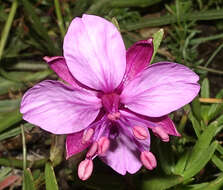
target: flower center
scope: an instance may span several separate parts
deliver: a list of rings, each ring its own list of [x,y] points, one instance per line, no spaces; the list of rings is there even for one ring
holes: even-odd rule
[[[107,113],[107,116],[109,120],[114,121],[115,121],[120,118],[119,108],[120,100],[119,95],[115,93],[111,93],[107,94],[103,94],[101,98],[102,99],[102,103],[104,108]]]

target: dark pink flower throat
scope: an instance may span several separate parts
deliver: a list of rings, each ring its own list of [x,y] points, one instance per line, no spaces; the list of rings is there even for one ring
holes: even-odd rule
[[[115,93],[110,93],[108,94],[103,94],[101,97],[102,102],[103,106],[103,107],[105,110],[107,114],[108,119],[112,121],[115,121],[120,118],[119,105],[120,107],[120,98],[119,94]]]

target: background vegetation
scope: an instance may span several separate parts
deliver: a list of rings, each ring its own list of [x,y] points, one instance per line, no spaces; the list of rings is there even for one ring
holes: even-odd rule
[[[0,190],[7,189],[39,190],[44,189],[49,190],[92,189],[141,190],[163,190],[167,189],[192,190],[223,190],[223,135],[222,131],[223,125],[223,14],[223,2],[219,0],[177,0],[173,1],[151,0],[37,0],[0,0],[0,26],[1,30],[0,49]],[[182,137],[178,138],[172,137],[170,143],[162,143],[152,136],[152,150],[158,159],[158,166],[153,172],[142,169],[137,174],[123,176],[119,175],[100,161],[96,160],[94,173],[90,180],[83,182],[78,179],[76,172],[77,165],[82,158],[83,154],[76,155],[67,162],[64,157],[64,136],[58,136],[52,135],[22,120],[22,116],[19,112],[19,106],[22,94],[36,83],[46,78],[57,79],[55,75],[42,60],[43,55],[51,56],[62,55],[62,41],[67,28],[70,22],[74,17],[82,15],[84,13],[99,15],[118,23],[127,47],[136,41],[154,36],[158,48],[160,40],[164,38],[153,62],[164,60],[174,61],[188,66],[200,75],[201,91],[199,96],[189,105],[171,115]]]

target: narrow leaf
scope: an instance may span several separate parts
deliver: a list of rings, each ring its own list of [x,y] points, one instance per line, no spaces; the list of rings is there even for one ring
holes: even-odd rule
[[[161,28],[160,30],[153,34],[153,39],[154,51],[151,61],[151,64],[157,52],[163,38],[164,32],[163,28],[162,30]]]
[[[210,90],[209,81],[206,77],[202,82],[201,87],[201,97],[204,98],[209,98],[210,96]]]
[[[34,181],[30,170],[29,169],[25,169],[24,172],[23,186],[23,190],[36,190],[34,183]]]
[[[183,178],[179,176],[158,176],[154,177],[150,177],[142,180],[142,190],[165,190],[169,188],[174,186],[183,182]]]
[[[209,147],[205,149],[201,149],[197,154],[196,156],[197,156],[189,166],[189,168],[188,166],[183,174],[184,179],[186,180],[194,176],[195,175],[206,165],[213,155],[218,145],[218,142],[216,141],[214,141]]]
[[[53,168],[50,162],[47,162],[45,166],[45,176],[46,190],[59,190],[58,186],[54,172]]]

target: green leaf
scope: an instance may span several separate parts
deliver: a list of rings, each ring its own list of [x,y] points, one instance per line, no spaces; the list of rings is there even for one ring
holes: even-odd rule
[[[151,176],[147,178],[142,180],[142,190],[165,190],[169,188],[174,186],[183,182],[183,178],[180,176],[159,176],[151,177]]]
[[[19,110],[20,109],[17,109],[13,111],[8,113],[0,114],[0,132],[4,131],[5,130],[15,124],[22,120],[22,116]]]
[[[216,155],[213,155],[212,160],[212,162],[216,165],[219,170],[223,172],[223,160]]]
[[[0,42],[0,61],[2,57],[4,52],[4,48],[6,44],[8,38],[9,32],[11,28],[13,22],[14,16],[15,16],[18,5],[18,1],[16,0],[14,0],[12,4],[8,18],[2,31]]]
[[[174,168],[174,174],[178,175],[182,175],[185,169],[188,159],[190,155],[190,151],[185,151],[179,159],[177,163]]]
[[[218,124],[217,122],[213,122],[213,123],[209,125],[201,135],[193,148],[187,165],[187,168],[190,167],[191,163],[192,165],[194,161],[195,162],[196,159],[199,159],[200,151],[202,151],[204,149],[208,148],[212,140],[216,134],[218,130]]]
[[[21,99],[10,99],[6,100],[1,100],[0,103],[0,114],[4,112],[9,112],[14,110],[14,109],[19,107]]]
[[[195,117],[193,115],[191,111],[188,116],[189,119],[192,123],[192,125],[196,134],[197,137],[199,137],[201,132],[201,127],[199,123]]]
[[[175,166],[174,155],[171,148],[169,144],[164,143],[160,143],[158,142],[157,141],[156,148],[158,151],[158,160],[160,161],[160,165],[161,167],[165,173],[165,174],[169,175],[173,173],[174,167]]]
[[[163,28],[162,30],[161,28],[160,30],[153,34],[153,42],[154,50],[152,58],[150,62],[152,63],[153,60],[157,52],[163,38],[164,32]]]
[[[185,188],[182,188],[182,190],[222,190],[223,184],[223,173],[221,173],[217,178],[217,179],[210,181],[207,183],[203,183],[194,185],[190,185]]]
[[[192,102],[191,105],[192,111],[197,120],[200,121],[202,119],[201,116],[201,107],[198,95]]]
[[[209,110],[208,113],[208,119],[209,121],[215,118],[220,114],[223,112],[223,104],[221,103],[217,104],[213,104],[211,105]],[[223,98],[223,90],[221,90],[216,96],[216,98]]]
[[[4,167],[0,169],[0,183],[3,179],[4,181],[4,178],[8,176],[12,170],[11,168],[7,167],[4,168]]]
[[[184,179],[186,180],[194,176],[195,175],[206,165],[213,155],[218,145],[218,143],[219,142],[215,141],[207,148],[203,149],[199,149],[198,152],[194,153],[195,155],[196,153],[196,159],[195,157],[191,162],[189,159],[188,163],[190,163],[189,166],[187,166],[184,173],[183,174]],[[191,156],[193,156],[194,158],[193,153]]]
[[[209,98],[210,96],[210,90],[209,81],[206,77],[202,82],[201,87],[201,97],[204,98]]]
[[[59,190],[58,186],[54,172],[54,170],[50,162],[47,162],[45,166],[45,178],[46,190]]]
[[[47,30],[43,27],[43,25],[40,21],[39,17],[38,16],[35,12],[35,8],[32,5],[28,0],[22,0],[24,9],[27,16],[31,22],[34,29],[37,34],[45,41],[44,43],[49,53],[53,55],[57,55],[59,53],[57,49],[55,48],[55,44],[51,39],[48,34]]]
[[[212,181],[213,182],[209,182],[207,186],[204,188],[199,190],[222,190],[223,184],[223,173],[221,173],[221,174],[217,179]]]
[[[33,179],[31,171],[29,169],[25,169],[24,172],[23,187],[22,189],[25,190],[36,190]]]

